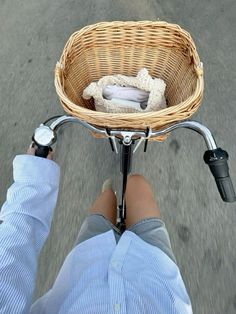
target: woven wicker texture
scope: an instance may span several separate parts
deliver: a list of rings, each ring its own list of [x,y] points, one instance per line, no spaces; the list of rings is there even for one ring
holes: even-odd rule
[[[157,130],[176,121],[187,119],[199,108],[203,95],[203,69],[193,41],[190,34],[177,25],[163,22],[140,21],[142,22],[103,22],[87,26],[71,35],[65,47],[55,70],[55,86],[64,110],[70,114],[97,126],[112,128],[139,129],[146,130],[147,126]],[[92,81],[96,81],[105,75],[117,74],[132,75],[136,76],[138,71],[143,67],[147,68],[151,76],[161,78],[166,82],[166,96],[168,108],[156,112],[140,113],[104,113],[95,111],[93,100],[86,100],[82,98],[83,91]],[[156,140],[164,140],[165,137],[160,137]]]

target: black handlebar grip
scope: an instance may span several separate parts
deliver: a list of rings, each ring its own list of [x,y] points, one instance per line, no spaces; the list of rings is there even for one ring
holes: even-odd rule
[[[36,151],[35,152],[35,156],[46,158],[47,158],[48,155],[50,150],[51,150],[51,148],[47,146],[45,146],[37,145]]]
[[[214,177],[220,194],[223,201],[226,202],[234,202],[236,201],[236,197],[234,189],[229,173],[229,169],[227,160],[229,159],[228,153],[220,148],[218,148],[214,150],[209,150],[205,152],[204,157],[204,159],[205,163],[209,165],[210,170]]]

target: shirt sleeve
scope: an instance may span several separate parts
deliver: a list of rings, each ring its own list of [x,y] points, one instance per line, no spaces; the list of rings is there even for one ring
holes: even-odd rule
[[[56,204],[59,186],[60,168],[54,161],[30,155],[17,155],[13,162],[13,174],[14,182],[8,190],[6,200],[2,207],[0,214],[0,219],[2,222],[0,225],[0,313],[28,313],[30,307],[32,302],[32,296],[34,288],[37,266],[37,259],[40,251],[49,233],[53,212]]]

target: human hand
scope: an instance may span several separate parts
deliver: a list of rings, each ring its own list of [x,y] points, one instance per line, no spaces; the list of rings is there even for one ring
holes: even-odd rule
[[[31,155],[35,156],[36,147],[34,143],[32,143],[29,147],[27,151],[28,156],[29,155]],[[49,151],[49,153],[47,157],[47,159],[52,160],[53,160],[53,151]]]

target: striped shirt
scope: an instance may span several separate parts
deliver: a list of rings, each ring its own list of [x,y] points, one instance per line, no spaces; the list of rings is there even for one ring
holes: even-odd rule
[[[145,242],[132,232],[126,230],[117,244],[112,230],[85,241],[75,247],[67,257],[51,289],[32,305],[32,295],[34,290],[38,255],[49,233],[52,218],[58,195],[60,171],[59,166],[53,161],[29,155],[17,155],[13,162],[13,172],[14,182],[8,190],[6,202],[2,206],[0,218],[3,222],[0,226],[0,313],[84,313],[88,314],[117,313],[127,314],[146,313],[192,313],[191,303],[177,265],[161,250]]]

